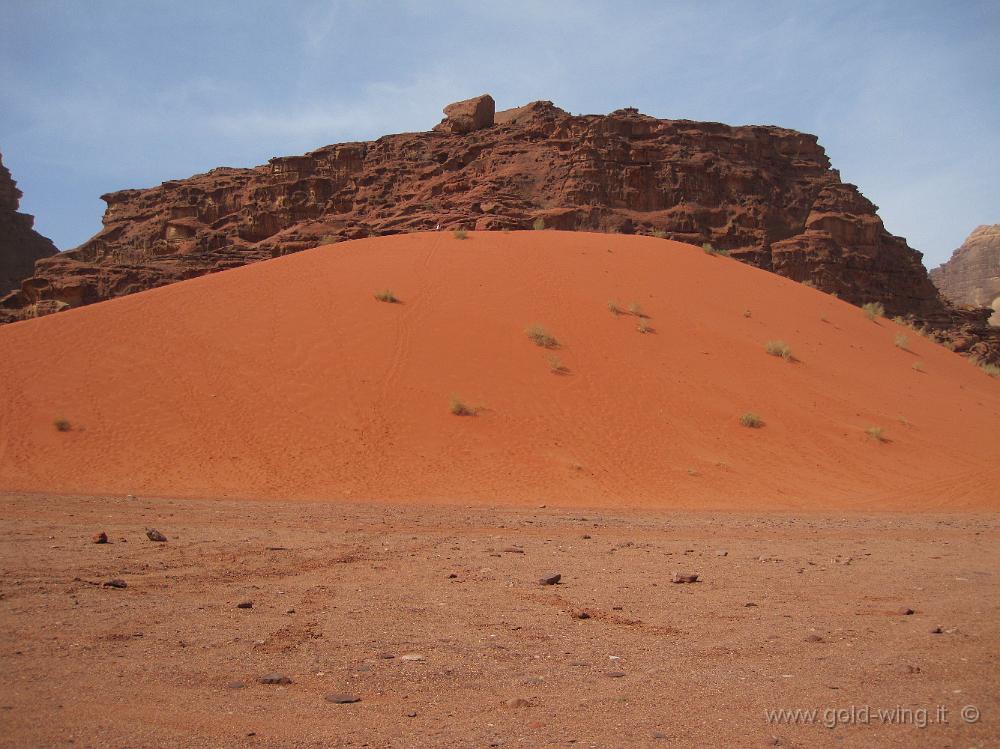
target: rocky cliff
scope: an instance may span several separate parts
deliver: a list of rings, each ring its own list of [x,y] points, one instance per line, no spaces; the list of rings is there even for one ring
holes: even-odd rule
[[[991,307],[994,313],[990,321],[993,326],[1000,326],[1000,224],[981,226],[974,230],[946,263],[930,271],[930,277],[946,298],[957,304],[979,307]]]
[[[0,296],[19,288],[22,281],[33,274],[35,260],[56,254],[57,249],[51,241],[33,230],[34,220],[32,216],[17,212],[22,194],[2,160],[0,153]]]
[[[988,358],[1000,355],[1000,344],[981,341],[986,313],[959,312],[946,305],[928,278],[919,253],[884,228],[875,206],[854,187],[841,181],[815,136],[773,126],[741,126],[653,118],[627,108],[605,115],[574,116],[545,101],[495,113],[492,97],[484,96],[447,106],[445,119],[431,131],[384,136],[376,141],[330,145],[301,156],[280,157],[252,169],[221,168],[145,190],[126,190],[102,196],[108,205],[103,230],[78,248],[42,262],[18,292],[0,301],[0,320],[16,320],[29,305],[53,301],[77,306],[345,239],[402,232],[463,227],[478,230],[527,229],[543,223],[547,228],[651,234],[731,251],[733,257],[857,302],[882,301],[890,315],[907,315],[935,330],[949,330],[957,347]]]

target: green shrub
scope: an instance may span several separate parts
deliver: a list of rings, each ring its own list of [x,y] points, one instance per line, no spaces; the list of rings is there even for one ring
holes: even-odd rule
[[[658,229],[653,231],[652,236],[656,238],[663,239],[667,239],[667,232],[663,230]]]
[[[863,305],[862,309],[867,319],[873,320],[877,317],[882,317],[885,313],[884,305],[880,302],[870,302]]]
[[[543,217],[540,216],[535,219],[531,227],[535,230],[541,230],[545,229],[545,222]]]
[[[774,340],[766,342],[765,349],[768,354],[773,356],[780,357],[788,361],[792,359],[792,352],[790,346],[786,342],[779,340]]]
[[[755,429],[763,427],[764,423],[760,416],[752,412],[746,412],[740,416],[739,422],[742,426]]]
[[[997,364],[981,362],[979,365],[982,370],[988,375],[994,378],[1000,379],[1000,368]]]

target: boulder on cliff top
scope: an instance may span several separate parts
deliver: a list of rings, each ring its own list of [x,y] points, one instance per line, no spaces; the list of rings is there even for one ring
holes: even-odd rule
[[[495,101],[488,93],[479,96],[447,105],[443,110],[445,117],[433,130],[439,132],[459,134],[465,134],[489,127],[494,124],[495,108]]]

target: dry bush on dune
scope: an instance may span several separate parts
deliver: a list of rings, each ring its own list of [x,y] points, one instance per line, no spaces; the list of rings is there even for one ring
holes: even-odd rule
[[[545,229],[545,220],[541,217],[537,217],[531,226],[535,230],[541,230]]]
[[[607,302],[607,306],[610,312],[617,317],[623,313],[621,308],[617,301],[612,301]]]
[[[887,439],[882,428],[878,426],[870,426],[865,430],[867,435],[874,440],[878,442],[885,442]]]
[[[535,324],[528,327],[525,331],[526,335],[538,346],[549,349],[558,348],[559,344],[558,340],[541,325]]]
[[[896,347],[903,349],[907,349],[906,348],[908,341],[908,337],[903,334],[896,334],[894,342]]]
[[[766,352],[770,355],[782,358],[789,362],[793,357],[790,346],[786,342],[778,340],[767,341],[765,345]]]
[[[455,395],[451,395],[449,401],[449,411],[453,414],[459,416],[475,416],[478,409],[465,403]]]
[[[453,234],[454,238],[461,240],[467,239],[468,235],[467,230],[463,229],[454,229]]]
[[[387,303],[399,303],[400,300],[395,296],[391,290],[387,289],[375,293],[374,297],[379,301]]]
[[[862,309],[867,319],[873,320],[877,317],[882,317],[885,313],[884,305],[880,302],[870,302],[863,305]]]
[[[757,429],[762,427],[764,423],[760,416],[752,412],[747,412],[742,414],[739,420],[741,425],[745,427]]]
[[[71,430],[71,425],[69,421],[64,418],[60,417],[54,420],[53,424],[58,431],[62,432],[66,432]]]

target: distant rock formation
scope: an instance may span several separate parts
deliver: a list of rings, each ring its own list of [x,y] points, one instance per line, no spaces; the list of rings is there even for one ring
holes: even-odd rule
[[[735,258],[829,292],[855,304],[881,300],[889,314],[906,316],[951,341],[955,348],[989,360],[1000,357],[1000,340],[982,336],[988,311],[957,310],[945,302],[927,276],[919,253],[885,229],[875,207],[855,186],[843,183],[814,136],[774,126],[739,126],[653,118],[628,107],[605,115],[574,116],[544,100],[495,114],[493,99],[487,95],[446,106],[444,121],[429,132],[388,135],[374,141],[330,145],[301,156],[281,157],[251,169],[221,168],[183,180],[170,180],[155,188],[108,193],[103,230],[76,249],[39,263],[35,277],[24,282],[19,292],[0,301],[0,321],[18,319],[27,306],[43,299],[78,306],[341,240],[383,234],[458,227],[480,230],[530,229],[540,218],[547,228],[650,234],[731,251]]]
[[[991,325],[1000,326],[1000,224],[979,226],[969,236],[946,263],[930,271],[930,277],[946,298],[957,304],[979,307],[991,307],[994,313],[990,319]]]
[[[2,160],[0,153],[0,296],[20,288],[23,280],[33,275],[36,260],[56,254],[58,250],[50,240],[37,233],[33,228],[34,220],[31,215],[17,212],[22,194]]]

